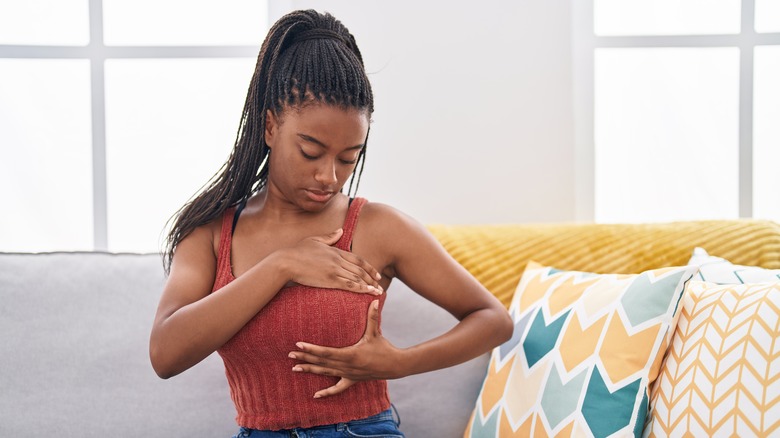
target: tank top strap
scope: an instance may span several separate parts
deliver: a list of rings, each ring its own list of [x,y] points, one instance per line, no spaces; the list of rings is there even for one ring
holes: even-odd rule
[[[232,239],[233,225],[236,207],[230,207],[223,214],[217,258],[217,268],[215,286],[214,290],[218,289],[228,283],[232,278],[231,255]]]
[[[357,224],[359,216],[363,206],[368,202],[365,198],[355,197],[357,198],[352,199],[349,207],[347,213],[343,227],[343,235],[336,244],[336,247],[345,251],[351,251],[351,247],[354,230]]]

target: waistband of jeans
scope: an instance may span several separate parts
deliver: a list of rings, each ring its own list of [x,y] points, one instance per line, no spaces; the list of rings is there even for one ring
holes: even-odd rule
[[[354,420],[350,421],[344,424],[351,424],[353,425],[366,423],[370,423],[389,420],[394,421],[392,409],[388,409],[375,415],[370,416],[362,419]]]

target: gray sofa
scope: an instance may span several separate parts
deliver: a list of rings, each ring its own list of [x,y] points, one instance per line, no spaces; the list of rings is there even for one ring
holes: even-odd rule
[[[88,253],[53,253],[49,254],[0,254],[0,437],[39,435],[66,437],[230,437],[238,431],[221,360],[216,353],[183,374],[168,380],[160,380],[152,370],[148,357],[148,336],[164,279],[159,255]],[[401,430],[409,437],[462,437],[486,370],[488,359],[486,355],[456,367],[390,382],[391,397],[401,417]],[[444,332],[457,322],[450,315],[413,293],[397,280],[389,289],[383,317],[383,332],[396,346],[408,346]]]

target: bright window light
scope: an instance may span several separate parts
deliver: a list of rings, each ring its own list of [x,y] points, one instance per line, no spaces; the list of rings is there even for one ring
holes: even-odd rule
[[[596,35],[678,35],[701,34],[735,34],[740,32],[741,0],[594,0],[594,27]]]
[[[0,251],[30,252],[64,250],[91,250],[93,246],[92,162],[89,64],[88,60],[54,60],[0,59],[0,173],[0,198],[4,204],[0,216]]]
[[[776,32],[780,32],[780,0],[755,0],[755,31],[763,33]]]
[[[644,222],[657,221],[736,218],[738,214],[738,94],[739,53],[737,48],[629,48],[625,49],[596,49],[595,61],[595,219],[600,222]]]
[[[780,46],[763,46],[755,49],[754,116],[754,151],[753,155],[754,177],[753,183],[754,189],[754,218],[771,219],[780,223],[780,193],[778,189],[780,185],[780,131],[780,84]]]
[[[20,1],[2,0],[0,4],[0,44],[19,45],[56,45],[83,46],[89,44],[89,23],[88,0],[26,0]]]
[[[110,251],[153,252],[159,250],[166,221],[180,207],[213,175],[227,158],[233,146],[249,82],[254,69],[255,59],[168,59],[110,60],[106,62],[106,80],[108,244]]]
[[[250,0],[224,0],[220,1],[206,0],[103,0],[104,24],[104,40],[107,45],[134,45],[149,46],[172,45],[247,45],[260,46],[267,32],[268,8],[266,1]]]

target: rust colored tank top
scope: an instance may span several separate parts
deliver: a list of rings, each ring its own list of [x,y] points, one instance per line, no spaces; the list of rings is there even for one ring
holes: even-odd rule
[[[224,362],[227,378],[237,413],[236,421],[241,426],[256,429],[275,430],[338,423],[366,417],[382,412],[390,407],[386,381],[380,380],[359,382],[338,395],[317,399],[312,398],[315,393],[336,383],[338,378],[291,371],[292,367],[298,362],[287,357],[289,352],[297,350],[295,343],[301,341],[325,346],[342,347],[356,343],[365,332],[368,308],[376,296],[333,289],[326,289],[297,285],[284,288],[252,319],[218,351]],[[215,293],[234,279],[230,258],[235,207],[225,212],[222,223],[216,279],[213,289]],[[344,223],[342,236],[335,246],[345,251],[350,251],[353,232],[365,199],[356,197],[351,203]],[[380,312],[385,299],[383,293],[380,298]]]

